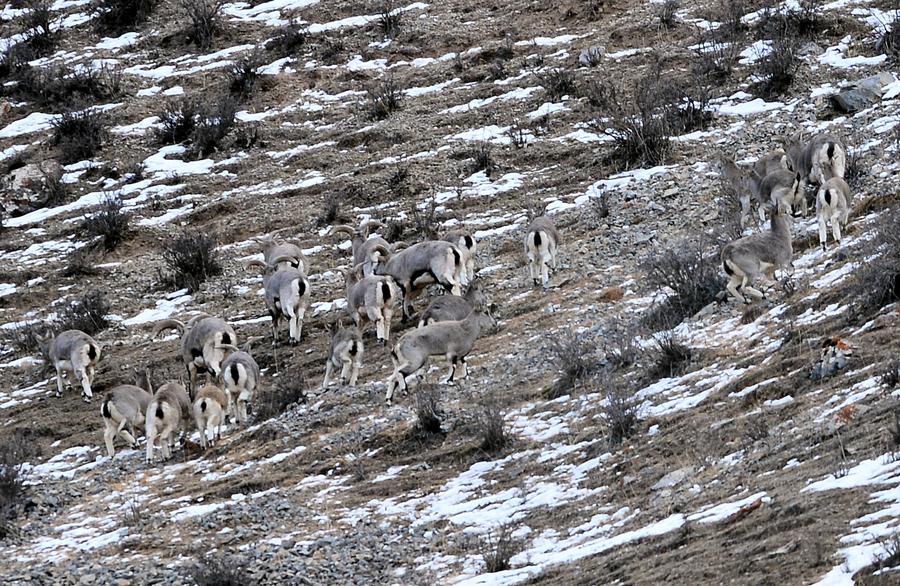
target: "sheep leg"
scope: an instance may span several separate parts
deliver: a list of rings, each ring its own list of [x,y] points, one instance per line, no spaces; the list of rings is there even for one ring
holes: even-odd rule
[[[742,283],[742,277],[736,274],[732,274],[726,287],[727,291],[736,299],[741,303],[745,303],[747,301],[745,299],[738,290],[738,285]]]
[[[557,269],[557,246],[554,240],[549,240],[548,247],[550,255],[551,266],[554,271]]]
[[[740,225],[742,231],[745,227],[750,215],[750,198],[748,194],[744,194],[739,196],[740,208]]]
[[[56,397],[61,397],[63,392],[63,370],[60,365],[55,365],[57,376],[57,388]]]
[[[296,343],[300,342],[302,338],[302,332],[303,322],[305,315],[305,308],[301,306],[295,309],[294,316],[296,335]]]
[[[549,287],[549,268],[547,263],[545,259],[541,259],[541,281],[542,285],[545,289]]]
[[[330,357],[326,363],[326,370],[324,379],[322,385],[322,389],[326,389],[330,384],[333,372],[334,367]]]
[[[155,422],[150,420],[151,415],[148,414],[148,424],[146,428],[146,461],[149,465],[153,460],[153,447],[157,436],[157,432]],[[152,403],[150,407],[153,407]]]
[[[271,321],[273,341],[272,344],[273,346],[277,346],[278,342],[278,327],[280,323],[280,315],[275,312],[271,312]]]
[[[247,401],[239,398],[237,402],[237,415],[239,425],[244,425],[247,419]]]
[[[826,244],[827,238],[826,220],[824,214],[820,214],[818,219],[819,237],[821,247],[824,252],[827,248]]]
[[[442,382],[445,384],[452,384],[454,379],[454,375],[456,368],[457,357],[449,353],[445,355],[447,360],[450,364],[449,372],[447,378]]]
[[[197,366],[193,361],[188,364],[187,369],[188,369],[190,385],[189,390],[189,396],[192,401],[197,382]]]
[[[842,239],[841,228],[839,217],[833,217],[831,221],[832,225],[832,229],[834,238],[840,247]]]
[[[360,367],[361,369],[361,363],[359,360],[355,360],[352,364],[351,372],[350,377],[349,384],[351,387],[355,387],[357,383]]]
[[[341,386],[346,386],[352,366],[352,362],[349,358],[342,359],[342,368],[340,376],[340,380]]]
[[[136,447],[137,443],[137,439],[127,430],[124,429],[119,432],[119,436],[132,448]]]
[[[383,339],[384,343],[388,342],[390,339],[391,323],[393,314],[393,310],[384,309],[382,313],[383,319],[383,324],[382,328],[383,334]]]
[[[467,362],[465,357],[461,357],[459,361],[461,365],[461,376],[458,378],[464,379],[468,379]]]
[[[114,438],[117,432],[115,424],[111,420],[104,418],[105,427],[104,434],[104,440],[108,455],[111,459],[115,456],[114,444]]]

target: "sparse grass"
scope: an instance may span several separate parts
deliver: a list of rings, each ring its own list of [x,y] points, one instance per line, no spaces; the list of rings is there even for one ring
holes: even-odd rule
[[[659,18],[660,26],[665,29],[673,28],[677,23],[676,13],[680,8],[680,4],[679,0],[665,0],[659,7],[657,11],[657,17]]]
[[[655,347],[650,351],[653,357],[654,363],[651,373],[651,377],[656,379],[681,375],[685,372],[692,362],[694,353],[690,347],[682,343],[676,335],[668,332],[655,338]]]
[[[101,0],[94,8],[95,17],[93,21],[96,29],[104,33],[121,33],[134,28],[142,23],[146,22],[155,7],[156,0]]]
[[[484,562],[486,573],[500,572],[510,569],[510,559],[519,552],[520,544],[512,538],[512,525],[504,524],[499,526],[495,532],[487,532],[480,543],[480,553]]]
[[[751,304],[743,312],[741,318],[741,323],[745,325],[755,322],[756,320],[767,312],[766,307],[762,304]]]
[[[622,378],[612,376],[601,377],[601,389],[606,400],[602,410],[602,416],[606,427],[608,448],[612,450],[618,447],[626,439],[636,432],[638,424],[638,405],[634,398],[632,389]]]
[[[797,37],[792,35],[783,27],[779,27],[773,36],[770,52],[759,60],[756,65],[756,73],[762,80],[756,85],[756,89],[764,98],[771,98],[779,96],[785,93],[793,83],[796,72],[800,64],[800,60],[797,53],[799,46]]]
[[[420,238],[424,240],[433,240],[437,239],[440,227],[439,220],[437,216],[437,203],[433,197],[421,209],[414,199],[411,202],[408,214],[410,220],[408,225],[415,233]]]
[[[510,143],[514,149],[519,150],[528,145],[528,138],[523,127],[516,120],[510,127],[506,134],[510,139]]]
[[[211,277],[221,274],[222,268],[215,249],[217,242],[216,235],[200,231],[185,231],[165,245],[163,252],[163,260],[170,273],[169,279],[176,288],[182,288],[186,287],[192,291],[196,291],[202,283]]]
[[[15,327],[4,332],[4,340],[18,352],[32,354],[36,352],[45,353],[47,349],[40,338],[46,336],[47,333],[41,324],[33,323],[34,324],[20,325]]]
[[[547,398],[552,399],[563,395],[571,391],[590,375],[598,370],[601,364],[595,353],[597,346],[596,340],[587,332],[578,332],[573,329],[551,333],[549,337],[547,351],[554,368],[561,374],[549,390]]]
[[[54,111],[69,110],[73,104],[87,105],[102,100],[107,100],[120,96],[122,92],[122,72],[113,66],[104,65],[98,68],[88,67],[73,69],[63,63],[55,63],[45,67],[34,67],[23,62],[16,66],[14,73],[17,84],[9,90],[10,94],[24,100],[32,101],[44,108]]]
[[[855,191],[864,186],[865,180],[868,175],[867,167],[862,160],[862,154],[860,150],[852,146],[850,141],[845,140],[844,144],[846,152],[846,161],[844,178],[850,187]],[[859,136],[854,133],[852,144],[858,145]]]
[[[648,280],[660,290],[668,286],[673,292],[665,300],[646,314],[643,323],[653,329],[673,327],[686,318],[692,316],[710,303],[716,300],[717,294],[723,290],[725,283],[718,257],[704,254],[702,241],[679,243],[657,253],[642,264]]]
[[[48,171],[42,171],[41,196],[41,203],[46,207],[57,207],[67,202],[69,198],[69,185],[62,180],[63,174],[60,169]]]
[[[260,79],[260,75],[258,72],[259,67],[263,65],[263,61],[259,53],[254,52],[236,61],[232,64],[227,74],[229,91],[235,96],[245,99],[250,96]]]
[[[414,405],[417,418],[416,425],[417,429],[423,432],[431,434],[437,434],[442,432],[441,428],[443,412],[440,407],[439,403],[440,395],[439,389],[433,384],[423,384],[418,387],[414,396]]]
[[[705,33],[697,44],[691,66],[691,71],[696,77],[707,80],[710,84],[720,84],[731,77],[734,67],[738,60],[742,47],[740,43],[727,40],[720,30],[716,29]]]
[[[279,379],[278,383],[268,386],[264,389],[254,407],[256,423],[276,417],[286,411],[294,404],[305,402],[306,398],[305,390],[305,379],[301,372],[296,375]]]
[[[64,277],[77,277],[90,276],[98,274],[98,270],[94,268],[94,251],[89,247],[82,247],[69,254],[66,259],[65,267],[60,271],[60,275]]]
[[[190,40],[205,50],[210,48],[215,37],[221,29],[221,10],[224,0],[178,0],[185,16],[190,22],[188,33]]]
[[[398,34],[402,27],[403,13],[397,9],[393,0],[383,0],[379,12],[378,25],[381,32],[384,37],[392,39]]]
[[[53,3],[49,0],[31,0],[25,4],[28,11],[20,17],[20,32],[25,37],[24,44],[37,56],[49,55],[56,47],[58,40],[58,33],[53,28],[55,18],[51,9]]]
[[[0,438],[0,542],[8,537],[14,530],[16,517],[24,510],[26,492],[20,472],[23,463],[40,455],[38,444],[28,431],[17,428],[4,433]]]
[[[251,586],[257,584],[243,568],[243,564],[237,559],[233,557],[208,557],[190,572],[190,577],[196,586]]]
[[[337,193],[329,192],[324,195],[322,209],[321,213],[317,216],[316,223],[317,227],[321,227],[336,224],[340,216],[341,198]]]
[[[108,251],[112,251],[128,237],[130,230],[131,214],[123,210],[121,199],[113,195],[107,195],[101,205],[100,211],[90,216],[86,216],[81,225],[81,229],[94,237],[101,238],[103,247]]]
[[[882,52],[887,55],[895,62],[900,61],[900,20],[896,20],[890,24],[881,23],[879,35],[876,44],[876,50]],[[896,6],[895,10],[900,10],[900,6]]]
[[[489,397],[482,402],[478,407],[477,416],[477,423],[478,435],[480,439],[480,449],[488,453],[494,453],[499,451],[506,447],[510,442],[510,438],[507,432],[503,414],[498,404],[494,399]]]
[[[471,162],[468,169],[469,173],[473,174],[483,170],[486,176],[490,177],[497,167],[492,156],[492,152],[490,144],[484,141],[478,141],[469,149],[468,157]]]
[[[883,211],[875,236],[868,244],[867,257],[872,256],[854,274],[849,289],[850,295],[855,299],[856,311],[866,317],[878,311],[886,305],[900,301],[900,210],[895,209]]]
[[[369,118],[376,121],[387,118],[401,108],[402,92],[391,76],[376,85],[367,89],[367,93],[369,101],[367,112]]]
[[[401,201],[410,194],[409,167],[403,166],[395,169],[388,178],[387,185],[390,192]]]
[[[199,106],[196,100],[186,97],[169,103],[164,111],[159,114],[160,126],[155,132],[157,142],[164,145],[173,144],[179,144],[189,139],[193,133],[196,127],[197,118],[199,114]]]
[[[539,83],[546,91],[549,99],[554,101],[558,100],[567,95],[573,95],[577,92],[578,85],[574,76],[570,70],[562,68],[555,68],[543,73],[535,72]]]
[[[111,307],[104,294],[98,290],[92,290],[72,303],[61,311],[57,320],[56,329],[61,332],[68,330],[79,330],[91,336],[104,330],[110,325],[107,317],[110,311]]]
[[[90,109],[67,111],[52,122],[54,132],[52,141],[59,149],[59,161],[65,165],[92,158],[102,147],[107,138],[109,122],[102,111]]]
[[[199,158],[208,156],[217,150],[224,139],[229,133],[236,123],[237,101],[230,96],[220,96],[210,105],[200,110],[196,121],[196,125],[191,134],[192,153]]]

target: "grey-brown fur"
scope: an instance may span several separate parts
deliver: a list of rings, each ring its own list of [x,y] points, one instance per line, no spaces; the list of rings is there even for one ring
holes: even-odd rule
[[[432,299],[427,309],[423,312],[417,327],[421,327],[437,322],[463,320],[474,309],[480,309],[487,308],[489,304],[487,297],[483,291],[480,279],[471,281],[465,292],[464,296],[443,295]]]
[[[207,430],[213,430],[213,442],[221,438],[221,425],[225,417],[225,413],[228,405],[228,399],[224,391],[216,385],[206,384],[198,392],[192,407],[194,420],[199,433],[201,448],[206,449],[211,445],[207,434]]]
[[[817,194],[816,203],[816,208],[819,230],[819,237],[822,250],[826,250],[827,236],[827,223],[831,224],[834,239],[840,246],[842,238],[841,229],[846,226],[849,215],[849,209],[852,202],[852,193],[848,184],[841,177],[832,177],[821,186]]]
[[[457,363],[461,363],[461,379],[468,376],[466,358],[483,330],[496,326],[496,320],[487,313],[473,311],[462,321],[439,322],[409,331],[403,335],[394,347],[391,354],[394,370],[387,383],[386,401],[390,404],[396,389],[401,388],[405,390],[407,386],[406,378],[415,373],[425,365],[430,356],[445,356],[450,364],[450,372],[445,382],[453,382],[456,377]]]
[[[289,323],[289,340],[292,345],[299,343],[301,338],[303,321],[311,296],[309,281],[304,273],[295,268],[280,269],[265,277],[264,282],[265,299],[272,321],[273,345],[278,343],[278,330],[281,318],[286,317]]]
[[[477,242],[470,232],[462,230],[455,230],[445,233],[444,236],[440,239],[457,245],[464,255],[464,263],[467,280],[470,282],[475,279],[475,259],[477,252]]]
[[[361,265],[364,277],[372,276],[375,272],[377,266],[386,261],[389,256],[397,251],[396,247],[379,236],[370,237],[370,232],[374,229],[383,227],[382,223],[376,220],[371,220],[363,223],[357,228],[347,225],[337,225],[330,230],[329,235],[344,233],[351,237],[351,249],[354,266]]]
[[[770,230],[746,236],[725,245],[721,252],[723,267],[729,280],[726,288],[737,300],[747,303],[751,302],[740,291],[759,299],[765,298],[764,294],[752,286],[761,275],[766,275],[770,280],[774,279],[775,269],[793,269],[792,254],[791,217],[775,209],[772,214]]]
[[[184,387],[180,383],[169,382],[158,388],[148,406],[146,416],[146,463],[152,463],[154,446],[158,443],[163,455],[163,459],[168,460],[171,456],[171,451],[174,446],[176,433],[191,416],[191,402]]]
[[[330,385],[334,369],[340,367],[340,385],[356,386],[364,352],[362,335],[358,327],[346,328],[338,327],[333,333],[328,358],[326,362],[326,370],[322,385],[323,390]]]
[[[277,242],[269,235],[260,240],[266,247],[263,252],[264,260],[262,261],[255,260],[245,263],[245,269],[254,266],[259,266],[268,271],[273,271],[279,268],[294,268],[299,270],[306,274],[310,267],[308,260],[301,249],[299,243],[290,241],[282,242]]]
[[[552,220],[546,216],[541,215],[533,219],[526,229],[524,239],[524,248],[528,263],[531,279],[535,285],[541,283],[545,289],[549,284],[549,268],[557,269],[557,252],[561,242],[560,236]]]
[[[801,133],[782,140],[786,154],[786,158],[789,169],[800,174],[800,192],[805,194],[807,181],[821,185],[834,176],[844,178],[846,166],[846,151],[844,145],[837,137],[827,134],[810,137],[805,140]],[[807,211],[804,196],[802,212],[805,217]]]
[[[240,425],[244,425],[247,420],[247,407],[252,401],[260,380],[260,370],[258,364],[248,352],[242,351],[233,351],[222,364],[222,375],[229,406],[227,411],[233,411]]]
[[[359,279],[359,266],[354,269],[345,273],[347,308],[357,327],[361,330],[367,321],[373,322],[376,327],[376,339],[386,343],[390,338],[391,321],[396,307],[401,297],[400,291],[393,279],[389,276],[370,276]]]
[[[140,387],[125,384],[117,386],[107,392],[101,406],[100,412],[104,422],[104,441],[109,458],[115,457],[114,438],[119,435],[131,448],[137,448],[135,429],[144,426],[147,409],[152,397],[150,393]]]
[[[740,225],[743,230],[751,214],[751,204],[755,204],[760,223],[765,222],[765,211],[771,204],[769,199],[761,197],[759,190],[759,182],[768,175],[787,170],[785,153],[780,149],[759,158],[752,166],[738,165],[732,158],[721,156],[717,159],[719,171],[734,194],[738,197],[741,206]]]
[[[227,355],[228,347],[238,345],[237,337],[232,327],[222,319],[205,314],[201,314],[194,317],[185,324],[177,320],[168,319],[158,322],[154,328],[152,335],[153,339],[162,331],[166,329],[177,329],[181,334],[181,346],[182,358],[189,375],[190,385],[189,389],[192,395],[196,385],[197,374],[201,371],[207,372],[214,379],[218,378],[221,371],[221,364]]]
[[[56,372],[57,378],[57,397],[62,396],[65,376],[66,386],[71,386],[73,380],[77,380],[82,388],[82,399],[86,402],[90,402],[92,395],[91,388],[96,368],[101,356],[101,347],[92,337],[79,330],[67,330],[54,337],[49,344],[48,356]]]
[[[379,264],[376,268],[376,275],[390,275],[402,291],[404,318],[412,317],[413,301],[426,286],[433,283],[439,283],[455,295],[461,295],[461,285],[465,282],[463,260],[463,254],[456,245],[443,241],[423,241],[393,255],[384,263]]]

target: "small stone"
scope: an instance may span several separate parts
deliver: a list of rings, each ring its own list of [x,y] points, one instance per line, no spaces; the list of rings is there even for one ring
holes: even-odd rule
[[[664,476],[651,487],[651,490],[656,491],[672,488],[683,482],[692,471],[690,468],[683,468],[669,473]]]

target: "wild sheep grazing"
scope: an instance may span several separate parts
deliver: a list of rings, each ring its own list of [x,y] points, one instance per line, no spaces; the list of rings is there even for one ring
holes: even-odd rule
[[[213,442],[221,438],[221,426],[225,417],[225,412],[228,406],[228,399],[224,391],[216,385],[206,384],[199,390],[192,406],[194,420],[199,433],[201,447],[206,450],[210,444],[207,431],[213,431]]]
[[[833,177],[844,178],[846,167],[846,151],[841,141],[835,137],[827,134],[812,137],[804,141],[802,133],[788,137],[782,138],[787,163],[790,170],[800,174],[800,193],[804,195],[802,213],[805,217],[807,212],[805,204],[806,185],[809,180],[821,186],[829,179]]]
[[[387,383],[386,402],[391,405],[394,393],[398,389],[407,390],[407,378],[420,370],[431,356],[445,356],[450,364],[450,371],[445,382],[450,383],[459,378],[468,377],[466,358],[483,330],[495,327],[497,322],[491,315],[473,310],[464,320],[434,323],[405,333],[394,347],[391,353],[394,370]],[[461,374],[457,377],[457,364],[461,364]]]
[[[852,200],[852,194],[849,186],[841,177],[832,177],[821,186],[817,194],[816,203],[816,208],[819,230],[819,238],[822,249],[826,250],[827,232],[827,223],[831,224],[834,239],[840,246],[842,237],[841,228],[847,225],[849,210],[849,206]]]
[[[798,174],[789,171],[779,170],[760,179],[758,175],[752,174],[750,181],[751,189],[759,201],[771,209],[777,208],[788,214],[799,212],[805,215],[806,209],[805,193],[800,190],[800,179]]]
[[[471,281],[465,292],[464,296],[444,295],[434,298],[421,316],[418,327],[422,327],[437,322],[463,320],[474,309],[483,309],[488,307],[490,303],[482,288],[480,279]]]
[[[79,330],[67,330],[57,335],[50,341],[48,355],[57,375],[57,397],[61,397],[64,385],[63,381],[65,377],[65,386],[71,386],[73,380],[77,380],[82,386],[82,399],[86,402],[90,402],[92,397],[91,389],[96,367],[101,357],[101,347],[93,338]]]
[[[549,286],[549,268],[557,269],[557,251],[560,244],[560,238],[554,223],[548,217],[541,215],[532,220],[526,230],[524,240],[524,247],[529,266],[530,275],[534,285],[541,283],[545,289]]]
[[[356,386],[364,352],[362,335],[359,329],[355,327],[349,328],[343,328],[339,323],[332,327],[332,336],[328,359],[326,361],[326,370],[322,386],[323,390],[330,385],[335,367],[341,368],[340,377],[340,385]]]
[[[272,320],[273,345],[277,345],[278,339],[278,330],[281,318],[286,317],[289,323],[289,340],[292,345],[298,344],[301,338],[303,321],[311,296],[309,281],[304,273],[296,269],[290,268],[277,270],[264,278],[265,301]]]
[[[247,420],[247,407],[252,401],[260,380],[260,369],[253,357],[247,352],[235,349],[225,360],[222,364],[222,376],[228,401],[228,412],[234,413],[239,424],[244,425]]]
[[[398,252],[376,267],[375,275],[391,276],[402,291],[404,320],[411,318],[413,313],[413,301],[428,284],[437,283],[443,286],[454,295],[461,295],[461,286],[467,283],[463,263],[463,254],[456,245],[443,241],[424,241]],[[382,248],[382,252],[387,256],[390,252]]]
[[[780,149],[759,158],[752,166],[740,166],[731,158],[724,156],[720,156],[717,161],[719,171],[733,192],[739,199],[741,208],[740,225],[744,229],[751,214],[751,203],[755,204],[760,223],[765,221],[765,211],[771,204],[771,195],[763,197],[759,189],[762,179],[774,173],[787,170],[786,155]]]
[[[254,260],[249,261],[244,264],[245,269],[255,266],[261,267],[265,270],[269,270],[273,271],[280,268],[295,268],[306,274],[310,267],[309,262],[300,247],[299,243],[290,241],[278,243],[269,234],[260,240],[265,246],[263,253],[264,261]]]
[[[453,230],[444,235],[441,240],[453,243],[458,246],[463,253],[465,258],[463,262],[467,280],[471,282],[475,277],[475,258],[477,251],[477,242],[473,236],[468,232],[463,230]]]
[[[161,331],[168,329],[177,329],[181,334],[181,346],[182,358],[189,375],[191,397],[196,386],[198,372],[205,372],[216,379],[220,376],[222,362],[226,357],[229,347],[237,345],[237,337],[233,329],[222,319],[202,313],[190,319],[186,324],[174,319],[167,319],[156,323],[151,338],[156,338]]]
[[[790,268],[793,272],[792,254],[791,218],[777,208],[772,214],[770,230],[746,236],[725,245],[720,253],[724,270],[729,280],[725,289],[741,302],[751,303],[741,292],[748,294],[758,299],[766,298],[764,294],[752,286],[761,274],[774,281],[774,270]]]
[[[136,438],[135,429],[144,425],[147,409],[152,398],[150,393],[139,387],[132,385],[119,385],[108,391],[101,405],[101,413],[104,423],[104,441],[109,458],[115,457],[114,440],[116,436],[121,437],[131,448],[136,449],[138,445]]]
[[[181,384],[171,382],[162,385],[156,391],[148,407],[146,417],[146,460],[148,464],[153,462],[153,456],[154,446],[158,444],[164,460],[168,460],[171,456],[171,451],[176,439],[176,433],[190,417],[191,409],[191,402],[185,389]]]
[[[357,327],[361,331],[367,320],[376,324],[376,339],[382,343],[386,343],[390,338],[391,322],[396,307],[401,297],[399,289],[390,276],[370,276],[359,279],[359,275],[362,264],[352,270],[344,272],[345,277],[347,308]]]
[[[350,236],[351,239],[353,266],[362,265],[363,277],[369,277],[375,274],[376,267],[398,250],[398,244],[406,244],[404,243],[390,244],[383,238],[379,236],[370,236],[371,230],[382,227],[382,223],[376,220],[370,220],[362,223],[357,229],[347,225],[337,225],[330,230],[329,235],[344,233]]]

